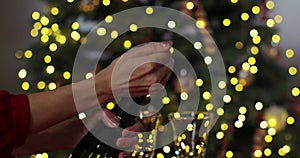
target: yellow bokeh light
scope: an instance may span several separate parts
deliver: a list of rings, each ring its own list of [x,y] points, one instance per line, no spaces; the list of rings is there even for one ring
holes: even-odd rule
[[[242,122],[244,122],[246,120],[246,116],[242,114],[241,113],[238,117],[238,120]]]
[[[58,15],[59,13],[59,9],[57,7],[53,7],[53,9],[52,7],[50,11],[52,15]]]
[[[28,59],[32,57],[32,51],[30,50],[26,50],[24,53],[25,58],[29,58]]]
[[[251,30],[250,31],[250,36],[254,38],[254,37],[258,36],[259,32],[257,31],[259,30],[253,29]]]
[[[225,81],[221,81],[218,83],[218,87],[221,89],[224,89],[226,86],[226,82]]]
[[[281,39],[281,37],[277,34],[276,34],[272,36],[272,41],[275,43],[279,43]]]
[[[49,74],[53,74],[55,71],[55,67],[51,65],[50,65],[46,67],[46,72]]]
[[[75,40],[76,41],[80,40],[81,36],[79,33],[80,32],[74,31],[72,31],[71,34],[71,38]]]
[[[49,32],[48,28],[44,27],[41,29],[41,34],[44,35],[48,34]]]
[[[42,152],[42,158],[48,158],[48,154],[44,152],[43,154]]]
[[[268,132],[268,134],[272,136],[276,135],[276,133],[277,133],[275,128],[269,128],[267,132]]]
[[[252,9],[253,14],[259,14],[261,9],[260,8],[259,6],[253,6]]]
[[[153,14],[154,10],[152,7],[147,7],[146,9],[146,13],[149,15]]]
[[[112,110],[115,106],[116,105],[112,102],[108,102],[110,103],[107,103],[106,107],[108,110]]]
[[[106,29],[101,27],[102,28],[98,28],[96,32],[98,34],[96,35],[103,36],[106,34],[106,31],[107,33]]]
[[[109,16],[106,16],[105,21],[107,23],[111,23],[113,21],[113,17],[111,15],[107,15]]]
[[[278,154],[283,157],[284,156],[286,155],[285,151],[284,153],[282,148],[281,147],[278,151]]]
[[[21,86],[23,88],[21,89],[25,91],[29,90],[30,86],[31,85],[27,82],[23,82]]]
[[[253,55],[257,55],[259,52],[259,48],[256,46],[252,46],[251,48],[251,52]]]
[[[277,120],[274,118],[269,118],[271,119],[267,120],[269,127],[276,127],[277,123]]]
[[[18,73],[18,77],[21,79],[22,79],[26,78],[27,74],[27,70],[23,68],[24,69],[20,69]]]
[[[125,40],[123,44],[124,48],[126,49],[130,49],[132,46],[132,44],[130,40]]]
[[[241,42],[239,41],[235,43],[235,47],[238,49],[242,49],[244,46],[245,45]]]
[[[77,30],[79,27],[79,23],[78,22],[74,22],[71,27],[72,27],[73,30]]]
[[[202,47],[202,43],[198,41],[194,43],[194,48],[198,50],[200,50]]]
[[[265,129],[268,127],[268,122],[266,121],[262,121],[260,124],[260,128]]]
[[[229,66],[228,71],[231,75],[232,74],[236,72],[236,67],[234,66]]]
[[[226,155],[226,158],[232,158],[233,156],[234,155],[232,151],[227,151],[225,155]]]
[[[164,155],[161,153],[159,153],[155,156],[158,158],[164,158]]]
[[[41,42],[46,43],[49,41],[49,36],[47,35],[42,35],[40,39],[41,39]]]
[[[56,41],[60,43],[61,44],[65,44],[66,42],[66,37],[63,35],[57,35],[56,37]]]
[[[287,58],[289,59],[294,57],[294,53],[295,54],[293,50],[291,49],[287,49],[285,53]]]
[[[50,91],[51,89],[51,91],[56,89],[57,87],[57,85],[55,83],[51,82],[52,83],[49,83],[48,88]]]
[[[207,91],[205,91],[202,96],[203,96],[203,99],[208,100],[211,98],[211,93]]]
[[[298,97],[300,94],[300,89],[297,87],[293,87],[295,88],[292,88],[291,94],[295,97]]]
[[[216,134],[216,138],[219,139],[219,140],[224,138],[224,132],[221,131]]]
[[[17,59],[21,59],[23,56],[23,52],[21,51],[17,51],[15,54],[15,55]]]
[[[231,84],[234,85],[238,84],[239,81],[236,77],[232,77],[230,81]]]
[[[271,0],[270,0],[266,3],[266,7],[271,10],[272,9],[275,7],[275,3]]]
[[[47,84],[43,81],[39,81],[37,84],[37,88],[40,90],[41,90],[45,89],[46,85]]]
[[[235,86],[235,90],[238,92],[242,92],[244,90],[244,86],[242,84],[238,84]]]
[[[243,70],[247,71],[250,70],[250,64],[245,62],[242,64],[242,66]]]
[[[261,150],[255,150],[254,152],[254,156],[258,158],[261,157],[262,157],[263,154]]]
[[[67,80],[71,78],[71,73],[67,71],[66,70],[63,74],[63,78]]]
[[[171,149],[169,146],[165,146],[164,145],[163,150],[165,153],[170,153]]]
[[[246,114],[247,110],[248,109],[244,106],[241,106],[239,109],[240,114]]]
[[[223,97],[223,101],[226,103],[230,103],[231,101],[231,96],[230,95],[226,95]]]
[[[193,2],[188,2],[186,3],[186,7],[189,11],[190,10],[194,9],[194,5],[195,6]]]
[[[200,78],[195,81],[196,86],[201,87],[203,84],[204,83],[202,79],[200,79]]]
[[[237,128],[242,128],[243,124],[243,122],[239,120],[235,122],[234,126]]]
[[[204,113],[200,113],[197,115],[197,119],[200,120],[204,118],[205,117]]]
[[[50,63],[52,59],[50,55],[46,55],[44,58],[44,62],[46,63]]]
[[[109,6],[111,2],[109,1],[111,0],[102,0],[102,4],[105,6]]]
[[[181,99],[183,100],[187,100],[189,96],[188,95],[186,92],[182,92],[180,95]]]
[[[255,105],[255,109],[258,111],[262,110],[263,108],[263,104],[261,102],[257,102]]]
[[[268,157],[271,156],[272,152],[271,149],[267,148],[264,150],[264,155]]]
[[[256,59],[254,57],[250,57],[248,58],[248,62],[251,66],[252,65],[256,64]]]
[[[138,30],[138,26],[135,24],[131,24],[129,28],[131,30],[129,31],[136,32]]]
[[[37,37],[38,35],[38,30],[37,29],[33,29],[30,31],[30,35],[33,37]]]
[[[65,0],[69,3],[72,3],[76,0]]]
[[[249,16],[250,17],[248,13],[243,13],[241,14],[241,18],[244,22],[245,21],[249,20]]]
[[[258,71],[258,67],[256,66],[252,66],[250,67],[250,71],[252,74],[256,74]]]
[[[55,23],[53,25],[52,23],[51,29],[55,32],[59,30],[59,25]]]
[[[280,15],[276,15],[275,18],[274,18],[276,23],[282,23],[283,19],[284,18]]]
[[[289,145],[285,145],[285,147],[284,145],[282,149],[284,153],[288,153],[292,150],[291,149]]]
[[[234,4],[238,2],[238,0],[231,0],[232,1],[230,2]]]
[[[230,26],[231,22],[231,20],[229,19],[224,19],[223,21],[223,25],[226,27]]]
[[[116,39],[117,38],[119,33],[115,30],[114,29],[111,33],[111,37],[112,39]]]
[[[45,26],[49,24],[49,20],[46,16],[42,16],[40,20],[41,24]]]
[[[33,21],[34,20],[38,20],[40,17],[40,13],[36,11],[34,11],[31,16],[32,16]]]
[[[51,43],[49,46],[49,50],[53,52],[57,50],[57,45],[55,43]]]
[[[229,128],[228,124],[224,123],[222,123],[221,126],[221,130],[225,131],[228,130],[228,126]]]
[[[289,74],[293,76],[297,74],[297,70],[298,71],[296,67],[292,66],[293,67],[290,67],[288,71],[289,71]]]
[[[33,26],[33,28],[38,30],[42,28],[42,24],[39,22],[35,22]]]
[[[170,99],[169,97],[165,97],[162,99],[162,103],[165,104],[169,104],[171,100]]]
[[[87,73],[85,76],[86,79],[89,79],[93,77],[94,76],[93,73]]]
[[[271,143],[273,141],[273,137],[269,135],[266,135],[264,139],[266,141],[264,142]]]
[[[260,36],[257,36],[253,38],[252,41],[254,44],[259,44],[261,41],[262,40]]]
[[[199,19],[196,21],[196,26],[201,29],[206,27],[207,24],[205,20]]]
[[[122,0],[122,2],[128,2],[128,0]]]
[[[223,116],[225,112],[223,108],[219,108],[217,109],[217,113],[219,116]]]
[[[213,104],[209,103],[210,104],[207,104],[205,108],[206,108],[207,111],[209,111],[213,110],[214,107]]]
[[[296,122],[295,121],[294,117],[291,116],[287,118],[287,124],[292,125]]]
[[[268,19],[266,23],[268,27],[270,27],[271,28],[275,26],[275,21],[272,19]]]

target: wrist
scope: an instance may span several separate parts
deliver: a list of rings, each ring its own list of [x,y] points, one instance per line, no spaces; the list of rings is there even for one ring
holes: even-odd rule
[[[95,79],[95,83],[96,93],[100,104],[106,103],[113,99],[113,95],[112,95],[110,75],[108,75],[104,72],[106,71],[105,70],[101,71],[96,75],[94,79]]]

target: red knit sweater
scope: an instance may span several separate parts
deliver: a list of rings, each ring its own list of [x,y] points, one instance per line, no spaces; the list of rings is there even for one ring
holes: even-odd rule
[[[29,124],[30,115],[29,114],[29,103],[27,95],[24,94],[20,95],[12,95],[6,91],[0,91],[0,158],[8,158],[13,150],[14,147],[22,145],[24,143],[27,136]]]

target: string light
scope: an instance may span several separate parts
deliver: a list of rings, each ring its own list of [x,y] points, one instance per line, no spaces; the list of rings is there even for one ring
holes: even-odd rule
[[[289,74],[293,76],[297,74],[297,68],[293,66],[291,66],[288,71],[289,71]]]
[[[242,13],[241,15],[241,19],[244,21],[248,21],[250,16],[249,15],[248,13]]]
[[[226,103],[230,103],[231,101],[231,96],[230,95],[226,95],[223,97],[223,101]]]
[[[162,99],[162,103],[165,104],[169,104],[171,100],[170,99],[169,97],[165,97]]]
[[[195,6],[193,2],[188,2],[186,3],[186,7],[189,11],[190,10],[194,9],[194,5]]]
[[[205,91],[202,96],[204,98],[202,99],[209,100],[211,97],[211,93],[207,91]]]
[[[280,37],[278,34],[276,34],[272,36],[272,41],[275,43],[279,43],[281,38]]]
[[[284,18],[280,15],[276,15],[274,18],[276,23],[282,23],[283,19]]]
[[[111,0],[103,0],[102,3],[104,6],[109,6],[111,2],[109,1]]]
[[[110,15],[108,15],[107,17],[106,15],[105,22],[109,24],[110,23],[113,21],[113,17]]]
[[[168,22],[168,26],[170,29],[174,29],[176,26],[176,22],[171,20],[171,21]]]
[[[298,97],[300,93],[300,89],[297,87],[293,87],[295,88],[292,88],[291,94],[295,97]]]
[[[27,82],[23,82],[21,86],[22,90],[26,91],[30,89],[30,84]]]
[[[188,94],[186,92],[182,92],[180,95],[181,99],[183,100],[187,100],[188,98]]]
[[[259,52],[259,48],[256,46],[252,46],[251,48],[251,52],[253,55],[257,55]]]
[[[147,7],[146,9],[146,13],[149,15],[153,14],[154,13],[154,9],[151,7]]]
[[[34,20],[38,20],[40,17],[40,13],[36,11],[35,10],[32,14],[32,19]]]
[[[108,110],[112,110],[115,106],[116,105],[112,102],[108,102],[110,103],[107,103],[106,107]]]
[[[260,124],[260,128],[265,129],[268,127],[268,122],[266,121],[262,121]]]
[[[255,108],[257,111],[261,111],[263,108],[263,104],[261,102],[257,102],[256,104],[255,102]]]
[[[50,65],[46,67],[46,72],[49,74],[53,74],[55,71],[55,67],[51,65]]]
[[[49,20],[46,16],[42,16],[40,20],[41,24],[45,26],[49,24]]]
[[[48,64],[49,63],[50,63],[52,59],[50,55],[46,55],[44,58],[44,62]]]
[[[98,28],[96,32],[98,34],[96,35],[103,36],[106,34],[106,29],[102,27],[100,28]]]
[[[50,91],[54,90],[58,87],[57,86],[55,83],[51,82],[50,84],[49,82],[48,88]]]
[[[72,3],[76,0],[65,0],[69,3]]]
[[[229,19],[224,19],[223,21],[223,25],[226,27],[230,26],[231,22],[231,20]]]
[[[39,81],[37,84],[37,88],[40,90],[41,90],[45,89],[46,85],[47,84],[43,81]]]
[[[202,47],[202,43],[198,41],[194,43],[194,48],[198,50],[200,50]]]
[[[224,138],[224,132],[221,131],[216,134],[216,138],[219,139],[219,140]]]
[[[239,41],[235,43],[235,47],[238,49],[242,49],[244,46],[243,42],[242,42]]]
[[[293,58],[295,53],[294,52],[292,49],[287,49],[285,55],[286,53],[286,57],[289,59]]]
[[[270,0],[270,2],[269,0],[266,4],[266,7],[270,10],[274,8],[275,7],[275,3],[274,2]]]
[[[197,79],[195,82],[196,86],[201,87],[203,84],[204,83],[202,79]]]
[[[205,20],[199,19],[196,21],[196,26],[201,29],[205,28],[206,26],[207,25]]]
[[[129,40],[125,40],[123,44],[124,48],[126,49],[130,49],[132,45],[131,41]]]
[[[72,31],[71,34],[71,38],[75,40],[76,41],[80,40],[81,36],[80,33],[76,31]]]
[[[209,111],[213,110],[214,107],[213,104],[209,103],[210,104],[207,104],[205,108],[206,108],[207,111]]]
[[[272,19],[268,19],[266,23],[268,27],[272,28],[273,26],[274,28],[275,23],[276,22]]]
[[[236,4],[234,3],[238,3],[238,0],[231,0],[231,3]]]
[[[262,157],[263,154],[261,150],[255,150],[254,152],[254,156],[258,158],[261,157]]]
[[[52,7],[50,11],[51,13],[51,14],[55,16],[59,14],[59,9],[57,7],[53,7],[53,9]]]
[[[259,6],[253,6],[252,9],[252,13],[255,14],[259,14],[261,9],[260,8]]]
[[[33,24],[33,28],[38,30],[42,28],[42,24],[40,22],[36,22]]]
[[[112,39],[116,39],[118,36],[118,32],[115,30],[114,29],[111,33],[111,37]]]
[[[55,52],[57,49],[57,45],[55,43],[51,43],[49,46],[49,50],[53,52]]]
[[[40,39],[42,41],[40,42],[47,43],[49,40],[49,36],[47,35],[42,35]]]
[[[30,50],[26,50],[24,53],[24,57],[28,59],[30,59],[32,56],[32,51]]]
[[[71,73],[67,71],[66,70],[63,74],[63,78],[67,80],[71,78]]]
[[[225,131],[228,130],[228,124],[224,123],[222,123],[221,126],[221,130]]]
[[[77,30],[79,27],[79,23],[78,22],[74,22],[71,27],[72,27],[73,30]]]
[[[291,116],[287,118],[287,124],[292,125],[296,122],[295,121],[294,117]]]
[[[218,87],[221,89],[224,89],[226,86],[226,82],[225,81],[221,81],[218,83]]]
[[[261,37],[259,36],[257,36],[253,38],[252,41],[254,44],[259,44],[261,41]]]
[[[130,31],[135,32],[138,30],[138,26],[135,24],[131,24],[129,28],[130,28]]]
[[[237,85],[239,81],[236,77],[232,77],[230,80],[230,83],[233,85]]]
[[[272,152],[271,149],[267,148],[264,150],[264,155],[268,157],[271,156]]]
[[[223,108],[219,108],[217,109],[217,113],[219,116],[223,116],[225,112]]]
[[[20,69],[18,73],[18,77],[21,79],[22,79],[26,78],[27,74],[27,70],[23,68],[24,69]]]
[[[228,67],[228,71],[231,75],[232,74],[236,72],[236,67],[234,66],[230,66]]]
[[[53,23],[55,24],[52,24],[51,29],[55,32],[59,30],[59,25],[57,23]]]
[[[232,151],[227,151],[225,155],[226,155],[226,158],[232,158],[234,155]]]
[[[271,143],[273,141],[273,137],[269,135],[266,135],[264,139],[266,143]]]

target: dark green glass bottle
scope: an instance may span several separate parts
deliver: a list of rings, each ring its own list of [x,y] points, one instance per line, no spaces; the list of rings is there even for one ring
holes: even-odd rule
[[[87,133],[84,137],[79,143],[73,151],[69,158],[118,158],[118,156],[122,151],[118,149],[112,147],[100,141],[92,134],[93,133],[99,133],[97,134],[106,133],[108,132],[104,130],[108,128],[103,128],[103,126],[106,126],[101,122],[99,122],[96,127],[92,129],[92,133],[91,132]],[[120,125],[118,126],[124,129],[134,124],[136,119],[136,116],[134,116],[123,111],[124,107],[126,109],[131,106],[132,106],[132,100],[130,99],[123,99],[120,101],[120,105],[122,105],[123,109],[122,109],[117,105],[111,110],[120,120]],[[142,104],[144,100],[144,96],[139,98],[134,98],[133,100],[138,104]],[[116,141],[119,136],[113,136],[115,137],[110,137],[111,142],[116,142]]]

